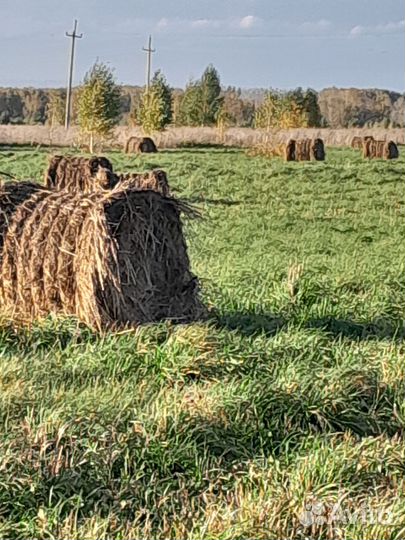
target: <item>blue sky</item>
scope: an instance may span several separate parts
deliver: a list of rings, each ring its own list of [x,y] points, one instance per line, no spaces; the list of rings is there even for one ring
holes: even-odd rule
[[[220,73],[223,85],[286,88],[301,86],[319,89],[331,86],[343,87],[384,88],[403,91],[405,55],[404,38],[405,28],[403,0],[0,0],[2,27],[0,38],[0,86],[62,86],[66,85],[69,40],[63,34],[72,29],[74,17],[79,18],[79,31],[85,35],[77,44],[75,83],[79,83],[84,74],[97,58],[114,67],[117,80],[122,83],[143,84],[145,76],[145,54],[141,50],[151,32],[156,52],[153,56],[153,69],[161,68],[171,85],[183,87],[189,79],[198,77],[208,63],[213,63]]]

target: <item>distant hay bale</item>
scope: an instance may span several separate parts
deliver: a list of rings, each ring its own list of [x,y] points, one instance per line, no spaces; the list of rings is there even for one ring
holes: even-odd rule
[[[284,152],[285,161],[295,161],[296,159],[296,141],[292,139],[289,139],[285,147],[285,154]]]
[[[51,312],[77,316],[88,325],[97,329],[116,328],[168,319],[178,322],[193,321],[205,313],[199,297],[197,279],[191,273],[180,215],[191,211],[185,204],[172,198],[164,198],[160,193],[117,187],[109,192],[101,191],[86,194],[79,192],[39,190],[16,208],[4,238],[0,271],[0,301],[4,310],[23,320],[31,320],[45,316]]]
[[[93,157],[89,158],[74,156],[62,156],[58,155],[51,158],[48,167],[45,172],[44,182],[46,187],[59,190],[66,189],[72,192],[80,191],[85,192],[90,192],[97,188],[108,189],[113,188],[117,181],[113,171],[112,163],[106,157]]]
[[[170,194],[170,190],[166,172],[160,169],[155,169],[145,173],[126,173],[118,175],[120,188],[126,189],[151,190],[155,191],[167,198]]]
[[[325,152],[323,140],[320,138],[316,138],[311,141],[310,152],[310,158],[313,160],[320,161],[324,161],[325,159]]]
[[[365,138],[363,145],[363,157],[370,159],[395,159],[399,157],[398,146],[392,141],[375,140],[372,138]]]
[[[363,145],[363,138],[358,136],[354,136],[351,141],[351,147],[354,149],[358,149],[358,150],[362,149]]]
[[[125,153],[155,153],[158,151],[156,146],[153,140],[149,137],[137,137],[133,136],[128,139],[125,145]]]

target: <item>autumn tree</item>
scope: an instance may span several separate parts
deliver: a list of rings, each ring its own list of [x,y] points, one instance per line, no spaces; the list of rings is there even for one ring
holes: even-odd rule
[[[46,114],[47,122],[52,128],[56,126],[64,124],[65,110],[65,103],[66,97],[64,92],[56,90],[52,90],[50,94],[46,109]]]
[[[88,73],[85,76],[83,84],[78,93],[78,119],[80,128],[83,134],[89,137],[89,144],[90,152],[93,153],[94,141],[96,137],[102,139],[109,136],[113,128],[118,122],[120,114],[120,100],[121,94],[120,89],[117,85],[112,71],[109,67],[102,63],[95,63]]]

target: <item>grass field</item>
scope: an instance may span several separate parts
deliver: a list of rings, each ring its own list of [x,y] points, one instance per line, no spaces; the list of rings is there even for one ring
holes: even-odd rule
[[[329,149],[326,163],[292,163],[248,157],[241,151],[202,148],[161,152],[154,156],[128,157],[117,152],[108,154],[116,170],[127,171],[161,167],[167,170],[174,192],[202,209],[203,219],[185,224],[193,269],[201,279],[204,300],[211,310],[210,321],[186,326],[160,324],[117,335],[96,336],[75,321],[50,318],[28,330],[18,330],[5,320],[0,326],[0,538],[132,539],[141,538],[205,539],[209,540],[298,538],[405,539],[405,458],[404,257],[405,211],[404,156],[395,162],[363,161],[354,150]],[[20,147],[0,151],[0,171],[41,180],[47,157],[46,152]],[[305,521],[304,509],[314,518]]]

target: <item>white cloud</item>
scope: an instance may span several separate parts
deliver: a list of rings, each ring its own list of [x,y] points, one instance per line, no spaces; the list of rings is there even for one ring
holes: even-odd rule
[[[164,17],[159,20],[156,25],[156,28],[161,30],[167,27],[169,23],[168,19]]]
[[[197,19],[191,21],[191,27],[194,28],[217,28],[221,26],[221,21],[213,19]]]
[[[248,29],[252,28],[256,26],[261,22],[261,18],[251,15],[246,15],[245,17],[241,18],[238,22],[238,26],[243,29]]]
[[[403,30],[405,27],[405,21],[403,18],[402,20],[371,26],[355,25],[357,26],[352,27],[349,33],[350,37],[355,37],[360,35],[369,34],[381,35],[386,34],[394,33]]]

